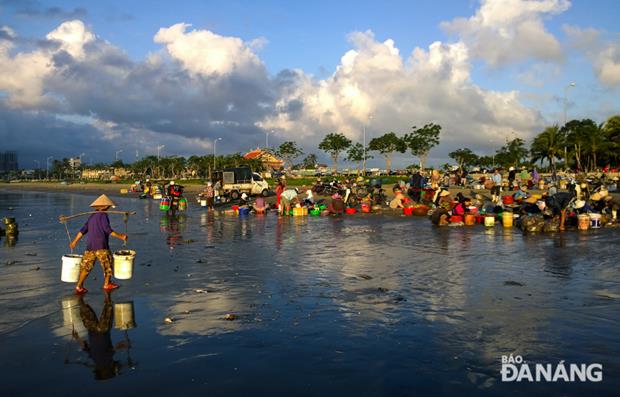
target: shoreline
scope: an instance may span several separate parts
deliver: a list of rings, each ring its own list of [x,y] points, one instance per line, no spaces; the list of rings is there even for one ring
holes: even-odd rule
[[[104,183],[79,183],[64,185],[59,183],[41,182],[21,182],[19,183],[12,183],[0,184],[0,190],[12,191],[35,192],[70,193],[96,196],[103,194],[115,197],[122,197],[139,199],[139,193],[121,193],[121,189],[128,189],[130,185],[126,184]],[[476,190],[454,186],[452,186],[448,189],[453,196],[460,192],[468,196],[478,194],[482,195],[484,199],[489,199],[490,190],[486,189]],[[189,200],[193,200],[197,195],[203,191],[204,185],[190,184],[185,186],[184,195]],[[390,200],[394,195],[391,188],[392,184],[384,185],[385,194]],[[299,188],[300,197],[304,195],[306,189],[312,188],[310,186],[301,185],[303,186],[290,186]],[[620,191],[609,192],[616,200],[620,199]],[[270,205],[275,199],[275,195],[271,195],[266,198]],[[544,193],[536,188],[530,191],[540,194]],[[504,194],[515,193],[512,191],[503,191]],[[329,196],[315,195],[321,198],[325,198]]]

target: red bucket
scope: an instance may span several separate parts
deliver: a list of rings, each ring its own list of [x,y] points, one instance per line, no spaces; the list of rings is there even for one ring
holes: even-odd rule
[[[413,215],[413,207],[404,207],[403,210],[403,214],[406,215]]]
[[[503,196],[502,199],[504,205],[510,205],[514,203],[514,197],[511,195],[505,195],[507,196]]]
[[[476,215],[475,219],[477,224],[483,224],[484,222],[484,220],[485,216],[481,215]]]
[[[452,215],[450,221],[452,223],[458,223],[463,222],[463,218],[462,216]]]
[[[371,206],[367,204],[362,204],[361,207],[361,212],[366,213],[370,213],[371,211]]]
[[[346,208],[345,210],[346,214],[354,214],[358,211],[354,208]]]

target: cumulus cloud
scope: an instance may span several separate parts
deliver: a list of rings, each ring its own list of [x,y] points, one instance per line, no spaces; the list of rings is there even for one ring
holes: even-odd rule
[[[442,148],[435,156],[446,158],[449,150],[458,146],[485,147],[498,136],[502,137],[514,134],[527,138],[544,123],[539,113],[522,105],[517,92],[502,92],[483,90],[471,81],[468,49],[463,42],[450,44],[435,42],[426,49],[416,48],[405,62],[391,39],[379,43],[371,32],[351,34],[350,40],[354,48],[344,55],[334,74],[325,80],[315,81],[301,71],[294,71],[281,76],[281,95],[274,112],[259,123],[262,128],[274,130],[311,140],[321,138],[324,133],[338,131],[359,142],[364,127],[375,136],[390,131],[401,133],[409,132],[412,125],[420,126],[432,121],[443,125]],[[494,145],[503,143],[501,138]]]
[[[20,128],[19,117],[13,120],[10,131],[22,131],[19,146],[28,148],[28,143],[41,137],[28,130],[29,111],[36,111],[40,120],[62,120],[61,128],[67,131],[81,130],[85,141],[90,136],[92,147],[107,147],[109,152],[121,148],[151,152],[159,144],[165,144],[171,154],[199,154],[209,151],[213,137],[224,137],[219,147],[223,150],[245,150],[261,141],[262,132],[255,126],[255,122],[266,114],[273,101],[274,91],[263,65],[238,39],[206,34],[204,30],[186,33],[201,38],[194,43],[197,52],[205,53],[206,49],[216,48],[228,51],[219,55],[228,61],[246,53],[246,58],[239,57],[235,62],[209,69],[184,57],[183,46],[178,44],[186,40],[185,34],[167,33],[165,52],[152,54],[143,61],[134,62],[120,49],[98,38],[80,21],[67,21],[49,33],[42,45],[31,51],[21,50],[15,46],[16,34],[10,28],[2,28],[0,36],[0,89],[4,94],[0,99],[3,109],[11,108],[25,120]],[[213,38],[216,44],[209,43],[207,38]],[[9,134],[6,128],[0,137]],[[42,129],[49,132],[58,130]]]
[[[263,66],[261,62],[249,46],[260,44],[260,40],[247,44],[237,37],[224,37],[207,30],[196,30],[185,32],[192,25],[183,23],[179,23],[166,28],[161,28],[154,37],[154,41],[165,46],[170,55],[181,63],[186,70],[193,74],[200,74],[205,76],[218,75],[229,75],[233,73],[249,74],[262,73]]]
[[[440,25],[446,32],[457,35],[469,48],[472,56],[486,61],[490,66],[495,67],[501,66],[511,62],[526,60],[531,58],[540,60],[551,61],[561,60],[563,56],[561,46],[557,39],[545,29],[543,21],[544,17],[566,11],[570,6],[570,1],[566,0],[482,0],[481,6],[471,18],[456,18],[449,22],[444,22]]]
[[[284,70],[271,77],[255,51],[266,42],[261,38],[247,42],[235,37],[226,37],[181,23],[160,29],[153,37],[163,47],[140,61],[134,61],[121,49],[99,38],[80,20],[63,22],[46,36],[45,44],[29,51],[16,47],[15,33],[7,28],[1,30],[0,47],[0,113],[12,115],[0,132],[2,141],[19,137],[15,144],[26,153],[56,150],[51,154],[60,157],[85,152],[93,158],[111,159],[115,150],[123,149],[125,154],[138,150],[141,154],[156,153],[157,145],[166,145],[166,153],[183,155],[208,153],[214,138],[223,137],[217,148],[223,151],[243,151],[263,142],[264,131],[273,129],[281,139],[296,140],[312,152],[325,133],[339,131],[356,140],[361,140],[362,130],[366,127],[368,139],[390,131],[405,133],[414,125],[436,122],[444,127],[441,148],[431,155],[445,160],[448,151],[458,147],[482,148],[499,145],[503,141],[488,143],[496,137],[515,133],[526,138],[543,124],[540,113],[521,105],[519,93],[484,90],[472,82],[470,73],[472,50],[465,40],[452,43],[434,42],[427,48],[415,48],[410,55],[402,55],[393,39],[378,40],[371,31],[351,33],[348,37],[352,48],[341,57],[339,65],[327,79],[317,79],[301,70]],[[43,149],[44,136],[54,137],[54,145]]]
[[[79,59],[84,57],[84,46],[91,42],[95,39],[95,35],[88,30],[82,21],[78,20],[71,20],[63,23],[56,29],[49,33],[46,37],[48,40],[58,42],[60,45],[60,49],[66,51],[73,57]]]
[[[570,44],[575,48],[585,52],[592,62],[597,77],[600,82],[609,87],[620,86],[620,41],[617,35],[614,39],[606,41],[603,37],[603,32],[592,28],[583,29],[576,26],[564,25],[564,31],[569,39]]]

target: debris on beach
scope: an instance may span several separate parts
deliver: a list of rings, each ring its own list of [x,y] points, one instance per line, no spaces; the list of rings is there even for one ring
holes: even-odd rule
[[[193,292],[199,293],[204,293],[204,294],[208,293],[208,291],[203,289],[194,289],[196,290]]]
[[[515,281],[509,280],[508,281],[504,281],[504,285],[507,286],[524,286],[525,284]]]
[[[371,280],[372,278],[372,277],[366,274],[363,274],[359,275],[359,277],[365,280]]]
[[[234,314],[229,314],[231,313],[224,315],[224,320],[229,321],[233,321],[238,319],[238,316]]]
[[[164,320],[164,323],[167,324],[172,324],[174,321],[174,319],[170,317],[166,317]]]

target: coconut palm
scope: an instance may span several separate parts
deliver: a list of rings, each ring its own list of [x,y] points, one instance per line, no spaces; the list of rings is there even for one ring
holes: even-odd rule
[[[614,162],[617,163],[620,158],[620,115],[615,115],[606,120],[602,127],[602,131],[604,135],[604,138],[607,144],[602,159],[607,164]]]
[[[554,177],[555,179],[556,171],[556,160],[562,157],[562,154],[566,145],[566,137],[561,131],[558,125],[556,125],[547,128],[533,139],[530,150],[533,162],[548,160]]]

